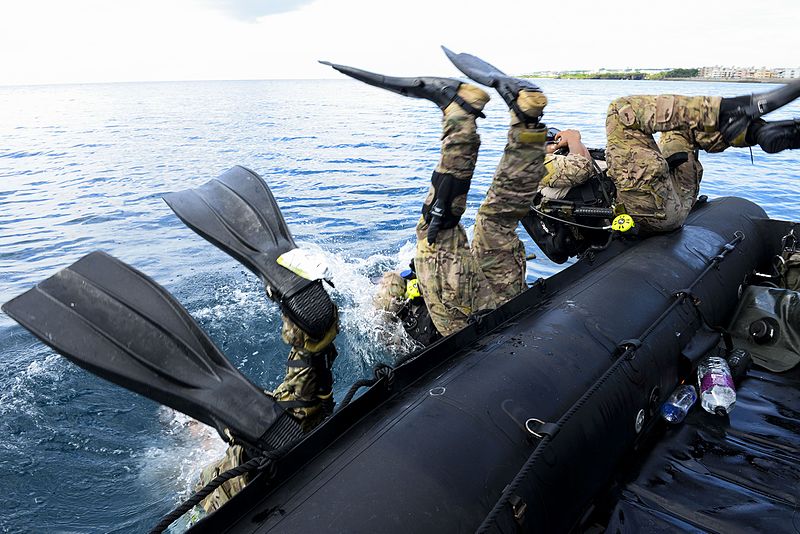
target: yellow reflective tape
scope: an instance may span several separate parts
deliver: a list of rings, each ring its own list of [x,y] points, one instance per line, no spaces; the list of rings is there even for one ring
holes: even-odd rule
[[[277,258],[276,262],[283,267],[291,271],[297,275],[305,279],[314,281],[314,277],[300,266],[287,259],[286,252]]]
[[[612,225],[612,229],[621,232],[626,232],[635,226],[634,220],[630,215],[626,214],[621,214],[614,218]]]
[[[411,280],[407,280],[406,285],[406,290],[405,295],[406,299],[412,300],[421,296],[421,293],[418,286],[418,279],[413,279]]]
[[[552,178],[556,171],[556,165],[555,160],[551,158],[550,160],[545,162],[544,167],[545,172],[540,184],[543,187],[548,187],[550,184]]]
[[[544,143],[546,140],[546,129],[538,129],[536,130],[524,130],[518,133],[518,141],[525,144]]]

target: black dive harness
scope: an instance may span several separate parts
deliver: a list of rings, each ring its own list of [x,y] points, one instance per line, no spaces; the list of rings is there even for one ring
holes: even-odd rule
[[[442,337],[436,328],[431,317],[418,284],[418,280],[414,267],[414,263],[412,259],[409,269],[401,273],[401,277],[407,282],[405,301],[395,315],[401,322],[404,329],[410,337],[423,346],[427,346]]]
[[[324,414],[327,417],[333,413],[334,403],[332,393],[333,380],[332,365],[339,353],[332,343],[320,352],[310,354],[306,357],[287,361],[287,368],[306,368],[313,369],[316,377],[317,389],[314,399],[304,400],[299,399],[282,401],[276,401],[285,411],[294,408],[300,408],[313,406],[320,403]]]

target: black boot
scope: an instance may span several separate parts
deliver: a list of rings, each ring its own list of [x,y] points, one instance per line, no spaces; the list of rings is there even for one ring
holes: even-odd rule
[[[769,92],[722,99],[719,115],[718,128],[726,142],[730,144],[746,130],[752,121],[787,104],[800,96],[800,80],[796,80]]]
[[[319,61],[319,63],[327,65],[344,74],[368,84],[388,90],[405,96],[426,99],[435,103],[444,111],[450,103],[455,102],[467,112],[479,117],[485,117],[481,110],[473,106],[458,95],[458,90],[462,83],[458,80],[449,78],[429,77],[391,77],[343,65],[336,64],[326,61]]]
[[[788,149],[800,149],[800,119],[789,120],[772,122],[767,122],[760,127],[755,135],[755,139],[759,146],[767,153],[776,153]]]

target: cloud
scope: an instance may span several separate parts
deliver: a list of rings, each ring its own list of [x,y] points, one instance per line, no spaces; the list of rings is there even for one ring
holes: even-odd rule
[[[208,5],[230,14],[239,19],[246,21],[254,21],[260,17],[288,12],[296,10],[305,5],[313,3],[316,0],[204,0]]]

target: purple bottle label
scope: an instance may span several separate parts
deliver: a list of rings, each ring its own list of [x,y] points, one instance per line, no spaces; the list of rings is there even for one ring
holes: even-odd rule
[[[702,377],[701,384],[700,384],[702,392],[709,391],[714,385],[727,386],[734,390],[734,385],[732,377],[726,374],[708,373]]]

